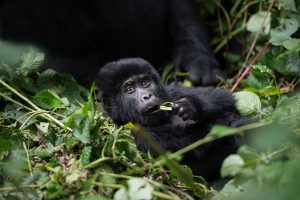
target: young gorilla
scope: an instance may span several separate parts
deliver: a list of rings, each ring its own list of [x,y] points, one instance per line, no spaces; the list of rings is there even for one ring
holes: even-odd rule
[[[123,125],[129,122],[134,122],[140,124],[163,148],[173,151],[178,150],[204,137],[209,131],[212,126],[216,124],[222,124],[235,127],[246,123],[246,120],[241,117],[235,106],[235,102],[232,96],[225,91],[217,88],[184,88],[175,84],[163,86],[159,76],[155,69],[145,60],[138,58],[130,58],[108,63],[98,73],[97,85],[100,91],[100,95],[104,109],[116,124]],[[200,147],[186,154],[182,162],[190,167],[194,173],[204,176],[208,180],[212,180],[218,178],[221,164],[224,158],[230,154],[236,151],[239,145],[237,137],[231,137],[218,140]],[[147,151],[149,147],[142,139],[135,135],[135,138],[138,148],[143,151]],[[173,102],[172,111],[167,111],[159,110],[159,107],[163,102]]]
[[[1,39],[35,44],[45,50],[47,54],[47,61],[44,67],[50,67],[56,70],[72,74],[79,82],[86,85],[94,81],[99,67],[110,61],[128,57],[141,57],[147,60],[157,67],[161,67],[168,63],[172,63],[181,71],[187,71],[190,75],[189,79],[195,84],[207,85],[217,82],[216,76],[221,74],[220,68],[209,47],[207,35],[205,29],[198,19],[193,4],[193,0],[91,0],[87,1],[79,0],[0,0],[0,35]]]

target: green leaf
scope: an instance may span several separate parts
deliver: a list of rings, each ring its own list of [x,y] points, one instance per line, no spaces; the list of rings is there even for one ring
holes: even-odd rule
[[[57,73],[57,72],[52,69],[48,69],[44,71],[43,71],[39,76],[37,80],[37,83],[40,84],[44,82],[46,82],[52,79]]]
[[[242,92],[237,92],[233,94],[236,100],[236,105],[241,114],[244,115],[256,114],[261,112],[261,103],[259,98],[255,93],[247,91],[240,91]]]
[[[171,111],[172,109],[172,107],[166,106],[161,105],[160,108],[160,110],[166,110]]]
[[[172,71],[174,70],[174,66],[170,64],[171,65],[167,65],[164,69],[162,73],[162,80],[164,84],[168,84],[168,83],[170,79],[171,77],[172,79],[172,73],[173,75]]]
[[[85,146],[82,151],[80,155],[80,159],[83,166],[87,165],[88,164],[89,164],[91,153],[91,146]]]
[[[37,129],[41,131],[41,132],[45,134],[46,133],[48,133],[49,123],[41,122],[38,124],[36,124]]]
[[[244,160],[238,155],[234,154],[227,157],[224,161],[222,165],[221,172],[221,176],[223,177],[230,176],[234,176],[242,169],[245,164]]]
[[[6,156],[9,152],[12,146],[11,141],[9,140],[4,139],[0,139],[0,160],[2,160],[4,156]]]
[[[140,166],[141,166],[145,163],[144,162],[141,156],[139,151],[138,151],[136,146],[133,142],[131,139],[131,141],[122,139],[118,139],[117,142],[116,146],[119,154],[121,155],[119,156],[125,156],[127,158]]]
[[[242,195],[244,190],[239,186],[234,184],[233,180],[232,180],[225,184],[225,185],[223,189],[219,192],[214,195],[211,200],[237,200],[244,199],[240,196]],[[239,198],[233,198],[236,197],[237,195],[241,195],[237,197]]]
[[[279,0],[278,3],[278,5],[279,9],[290,10],[295,12],[297,11],[295,1],[293,0]]]
[[[65,144],[68,150],[72,149],[78,142],[77,138],[75,136],[71,135],[70,134],[67,138],[66,136],[65,143]]]
[[[259,64],[254,64],[256,65],[253,65],[250,75],[243,81],[243,84],[247,86],[261,90],[272,85],[273,73],[267,66]]]
[[[102,165],[100,169],[99,167],[100,174],[101,173],[99,177],[99,181],[104,184],[116,184],[117,182],[117,181],[115,177],[110,174],[112,174],[114,173],[110,166],[104,165]],[[112,188],[106,187],[102,187],[104,188],[98,188],[102,191],[100,192],[109,193],[107,192],[112,193],[114,189]]]
[[[287,125],[291,128],[293,128],[300,127],[300,94],[297,95],[292,97],[284,100],[278,105],[273,114],[273,119],[278,123]]]
[[[81,177],[80,171],[76,170],[72,171],[71,172],[71,173],[66,176],[66,183],[69,184],[70,184],[80,179],[80,175]]]
[[[89,142],[90,138],[90,131],[92,122],[90,118],[88,117],[84,118],[83,118],[80,123],[79,127],[78,127],[74,130],[73,135],[83,143],[85,144]]]
[[[55,91],[49,90],[44,90],[38,93],[34,96],[34,99],[49,106],[50,106],[51,109],[54,110],[61,106],[62,105],[62,101]]]
[[[152,194],[153,188],[149,183],[144,180],[140,178],[134,178],[127,181],[126,186],[124,186],[116,192],[114,196],[114,200],[151,200],[152,198]]]
[[[79,199],[82,200],[109,200],[109,199],[98,195],[96,196],[89,196],[81,198]]]
[[[238,153],[244,161],[245,163],[245,165],[250,166],[254,166],[260,161],[260,157],[259,154],[256,153],[255,149],[253,149],[247,146],[243,146],[239,148]]]
[[[19,43],[15,43],[4,41],[0,41],[0,62],[1,64],[4,63],[11,67],[12,70],[14,70],[18,67],[21,60],[21,56],[25,53],[28,52],[29,48],[28,45],[23,45]]]
[[[133,123],[131,122],[129,122],[123,126],[124,128],[129,129],[133,129],[135,127]]]
[[[259,64],[256,64],[252,66],[252,70],[253,70],[257,71],[266,75],[273,75],[273,74],[272,70],[267,67],[267,66]]]
[[[27,116],[26,113],[18,110],[17,109],[16,107],[12,105],[8,105],[6,108],[5,112],[1,113],[0,114],[3,118],[7,120],[10,119],[16,121],[21,125],[23,125],[25,122],[27,127],[28,126],[34,124],[37,120],[33,117]]]
[[[269,12],[263,11],[259,11],[251,16],[247,23],[247,30],[251,32],[257,32],[260,30],[261,26],[263,27],[262,31],[264,34],[268,34],[270,32],[271,20],[271,13]]]
[[[279,57],[276,60],[275,66],[274,66],[277,71],[285,75],[289,75],[300,76],[300,58],[298,53],[294,52],[292,52]]]
[[[32,154],[35,155],[36,155],[42,158],[51,157],[54,152],[54,146],[50,143],[45,144],[48,146],[46,148],[42,146],[40,146],[32,150]]]
[[[280,28],[275,29],[271,29],[270,35],[271,37],[269,42],[277,46],[283,45],[283,44],[285,41],[290,39],[292,34],[296,32],[298,28],[298,23],[296,19],[283,19],[283,23]]]
[[[192,87],[193,85],[193,84],[190,80],[186,79],[185,79],[183,83],[183,86],[186,87]]]
[[[217,7],[213,1],[203,1],[203,3],[205,7],[211,15],[212,14],[215,12],[215,11]]]
[[[292,50],[298,48],[296,47],[300,47],[300,39],[294,38],[292,38],[283,42],[283,46],[287,49]]]
[[[21,74],[25,76],[26,76],[31,72],[34,70],[38,69],[40,67],[44,60],[44,53],[41,52],[33,48],[30,48],[29,52],[23,54],[23,55],[21,58],[22,62],[20,66],[17,70],[17,73]]]

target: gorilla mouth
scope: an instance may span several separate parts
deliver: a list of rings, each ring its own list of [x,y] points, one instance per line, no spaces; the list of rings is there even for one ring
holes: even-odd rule
[[[146,114],[150,114],[160,111],[160,106],[158,105],[151,105],[153,106],[148,106],[144,111],[143,113]]]

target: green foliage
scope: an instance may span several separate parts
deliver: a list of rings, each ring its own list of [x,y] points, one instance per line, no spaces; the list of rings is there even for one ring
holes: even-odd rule
[[[49,69],[42,72],[38,71],[36,63],[41,61],[35,50],[29,50],[25,49],[26,53],[20,53],[19,61],[13,66],[4,65],[0,67],[2,71],[9,75],[0,80],[0,189],[0,199],[66,199],[70,198],[89,199],[95,197],[102,199],[119,199],[127,196],[130,199],[160,198],[177,199],[189,195],[177,188],[179,186],[185,188],[188,184],[194,187],[189,190],[196,196],[204,197],[211,193],[202,179],[196,177],[192,184],[193,176],[189,168],[180,166],[177,161],[168,159],[168,155],[164,156],[164,164],[148,155],[138,151],[129,129],[135,126],[131,125],[117,128],[108,118],[103,115],[98,104],[94,85],[89,91],[77,84],[73,78],[65,74],[61,74]],[[170,170],[163,167],[167,166]],[[13,71],[9,70],[14,67]]]
[[[130,179],[125,186],[124,186],[117,191],[114,196],[114,200],[150,200],[152,199],[153,185],[152,187],[149,183],[142,179],[138,178],[133,178],[135,179]]]
[[[265,34],[267,34],[270,32],[271,20],[271,14],[270,12],[260,11],[252,15],[249,19],[247,23],[247,30],[251,32],[259,32],[261,27],[263,28],[262,32]]]

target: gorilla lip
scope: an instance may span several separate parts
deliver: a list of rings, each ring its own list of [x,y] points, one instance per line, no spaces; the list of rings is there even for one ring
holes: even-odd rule
[[[145,109],[144,114],[150,114],[160,111],[160,105],[152,105],[154,106],[149,106]]]

